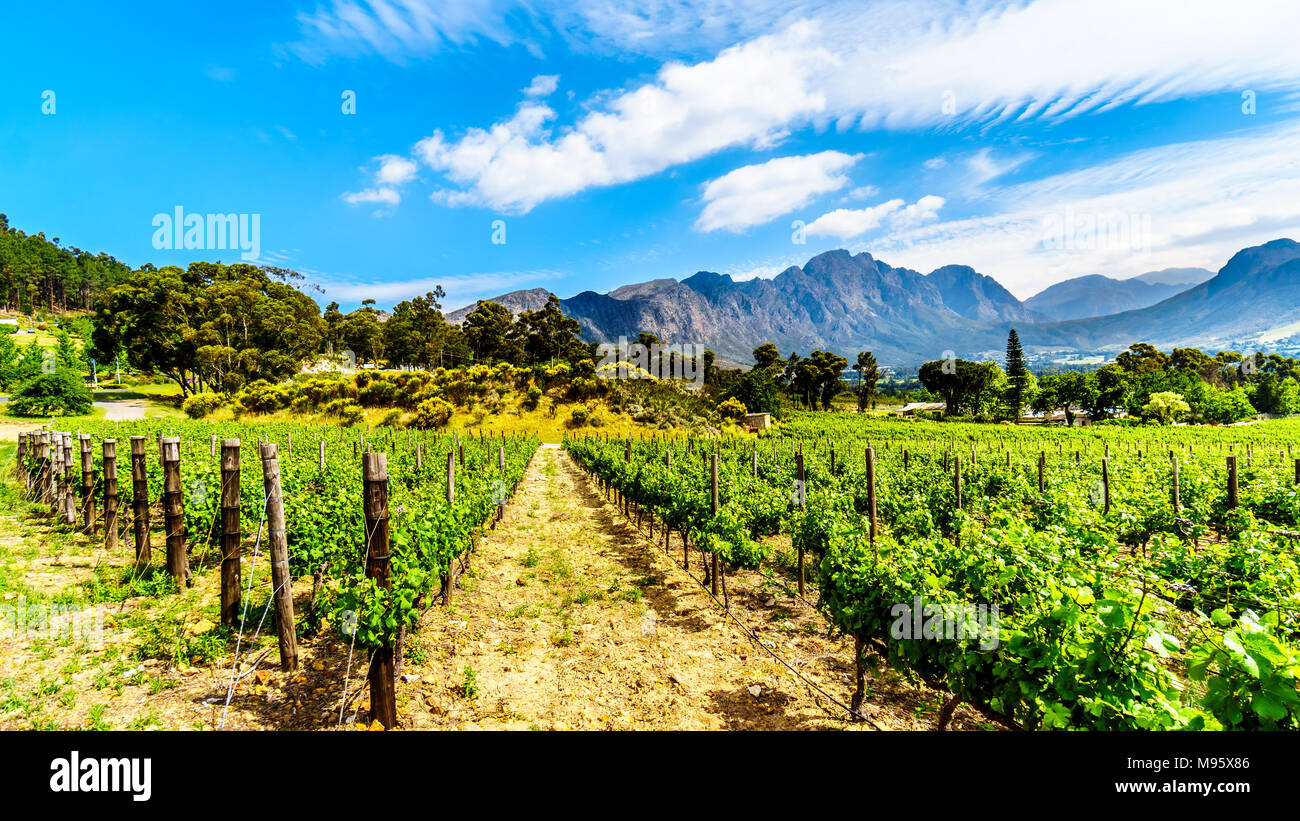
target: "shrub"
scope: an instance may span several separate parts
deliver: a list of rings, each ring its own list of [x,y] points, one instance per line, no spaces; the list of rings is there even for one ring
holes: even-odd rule
[[[523,404],[526,409],[531,410],[536,409],[543,395],[543,391],[534,384],[528,387]]]
[[[744,418],[747,412],[745,405],[739,400],[734,397],[725,400],[717,406],[718,412],[723,419],[729,419],[738,421]]]
[[[193,419],[200,419],[206,417],[223,404],[223,397],[217,393],[204,392],[194,394],[184,400],[181,407],[182,411],[189,417]]]
[[[20,416],[72,416],[89,414],[92,407],[92,395],[78,375],[68,369],[61,369],[51,373],[39,374],[19,384],[11,394],[8,406],[9,413]]]
[[[359,424],[364,418],[364,411],[355,401],[348,399],[337,399],[331,401],[322,409],[324,413],[335,417],[339,420],[340,424],[347,425]]]
[[[248,385],[237,395],[236,400],[240,407],[248,411],[259,413],[267,413],[282,409],[288,406],[293,397],[291,392],[288,388],[271,384],[262,379]]]
[[[435,398],[423,401],[417,407],[408,426],[423,429],[442,427],[449,422],[454,410],[453,406],[444,400]]]
[[[379,425],[385,427],[395,427],[399,425],[402,417],[402,410],[394,408],[384,413],[379,422]]]
[[[568,422],[571,427],[581,427],[587,423],[589,418],[589,413],[586,407],[582,405],[577,405],[572,410]]]
[[[392,405],[398,394],[398,389],[397,385],[380,376],[376,376],[364,385],[358,388],[357,399],[361,405],[369,407],[376,407]]]

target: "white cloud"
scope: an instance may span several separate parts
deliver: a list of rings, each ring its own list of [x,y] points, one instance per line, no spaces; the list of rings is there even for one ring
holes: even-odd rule
[[[345,193],[342,198],[350,204],[376,203],[394,206],[401,202],[401,194],[391,187],[366,188],[358,192]]]
[[[440,130],[427,140],[426,161],[457,188],[442,200],[523,213],[541,202],[594,187],[629,182],[734,146],[769,147],[804,127],[891,129],[957,128],[1012,119],[1057,120],[1128,104],[1142,104],[1247,88],[1262,92],[1300,89],[1300,52],[1291,36],[1300,24],[1300,6],[1280,0],[1238,0],[1228,14],[1213,0],[1189,0],[1172,13],[1164,5],[1117,0],[1040,0],[1013,4],[889,0],[865,6],[852,2],[805,3],[785,10],[762,4],[754,19],[767,26],[784,24],[793,12],[808,17],[776,33],[750,39],[700,63],[666,63],[653,82],[621,92],[597,95],[595,108],[573,124],[519,131],[515,118],[450,137]],[[329,11],[304,19],[304,25],[342,41],[363,44],[375,52],[489,38],[503,43],[529,40],[505,25],[502,5],[487,1],[450,7],[409,0],[400,5],[338,1]],[[742,3],[717,2],[700,7],[660,2],[643,14],[636,5],[612,1],[580,4],[577,29],[611,31],[629,40],[651,32],[661,17],[672,26],[704,25],[710,14],[721,17],[718,30],[745,36],[752,30]],[[543,4],[537,17],[560,15],[564,13]],[[1235,102],[1225,101],[1225,117],[1237,112]]]
[[[418,166],[414,161],[395,155],[383,155],[375,159],[381,164],[375,176],[376,182],[382,185],[402,185],[414,179],[418,170]]]
[[[524,6],[511,0],[330,0],[311,14],[298,14],[300,40],[279,47],[315,65],[333,56],[378,55],[398,63],[483,41],[520,46],[539,56],[553,40],[574,51],[624,56],[628,54],[688,57],[700,57],[724,47],[776,30],[834,2],[819,0],[792,3],[767,0],[532,0]]]
[[[944,198],[934,195],[927,195],[922,197],[915,203],[890,216],[891,225],[896,228],[907,228],[917,226],[937,218],[937,212],[946,202]]]
[[[439,131],[417,144],[417,153],[429,167],[442,173],[462,190],[438,195],[449,204],[481,204],[506,212],[523,213],[548,199],[570,195],[587,188],[635,180],[732,146],[771,147],[787,135],[785,125],[797,118],[811,116],[824,108],[824,98],[806,84],[812,65],[832,58],[810,42],[815,30],[799,24],[778,35],[764,37],[722,52],[716,59],[694,65],[670,64],[661,69],[653,81],[613,97],[605,106],[586,115],[573,127],[553,134],[545,125],[556,113],[541,103],[523,103],[512,118],[486,129],[471,128],[459,139],[450,139]]]
[[[1283,236],[1300,238],[1300,159],[1293,148],[1300,143],[1300,122],[1293,121],[1228,137],[1189,142],[1136,151],[1106,162],[1037,180],[987,190],[988,215],[902,228],[860,247],[893,263],[926,271],[950,263],[966,263],[994,277],[1022,299],[1055,282],[1090,272],[1122,277],[1169,267],[1201,266],[1217,270],[1240,248]]]
[[[397,189],[417,178],[418,164],[412,160],[396,155],[388,154],[379,156],[373,160],[379,165],[373,173],[374,185],[357,192],[345,193],[342,197],[345,202],[354,205],[372,203],[386,206],[375,212],[376,217],[391,212],[401,201],[401,192]]]
[[[893,199],[878,205],[862,209],[837,209],[822,215],[806,226],[805,233],[809,236],[830,236],[844,240],[860,235],[881,225],[886,217],[897,212],[904,207],[904,199]]]
[[[879,188],[873,185],[865,185],[851,190],[848,195],[848,199],[859,200],[869,199],[879,194]]]
[[[935,170],[943,168],[947,165],[947,161],[942,155],[923,161],[923,167],[928,170]]]
[[[737,231],[766,222],[804,206],[818,195],[841,189],[850,182],[844,172],[862,156],[833,151],[824,151],[817,154],[776,158],[763,163],[741,167],[705,184],[702,199],[706,204],[694,227],[707,232],[722,229]]]
[[[522,91],[526,96],[535,98],[548,96],[554,92],[558,86],[559,75],[538,75],[533,78],[529,86]]]

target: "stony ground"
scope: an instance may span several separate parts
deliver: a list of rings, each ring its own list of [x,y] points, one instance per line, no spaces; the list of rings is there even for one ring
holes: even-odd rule
[[[702,586],[699,554],[685,570],[679,539],[665,553],[661,534],[626,520],[559,448],[542,448],[500,522],[480,541],[448,607],[433,606],[405,643],[398,694],[399,722],[413,729],[932,729],[942,696],[884,672],[868,680],[867,722],[850,723],[840,705],[851,697],[852,646],[828,635],[823,619],[797,595],[786,563],[727,576],[726,611]],[[239,636],[239,674],[233,677],[235,636],[216,626],[217,577],[210,556],[196,556],[195,586],[176,592],[164,575],[133,572],[126,545],[109,556],[100,540],[55,524],[20,499],[11,482],[0,489],[0,606],[24,604],[103,612],[103,642],[89,642],[66,631],[5,631],[0,638],[0,728],[278,729],[360,728],[366,723],[365,659],[331,636],[303,639],[299,671],[280,673],[272,630]],[[258,614],[268,595],[265,563],[245,562],[254,577],[251,610]],[[986,729],[979,715],[960,707],[954,728]],[[310,582],[294,588],[299,613],[309,605]]]

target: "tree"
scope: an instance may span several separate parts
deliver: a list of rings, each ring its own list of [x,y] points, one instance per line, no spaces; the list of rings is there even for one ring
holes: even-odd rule
[[[172,266],[156,269],[145,265],[127,282],[111,287],[97,298],[92,342],[95,350],[107,353],[124,351],[127,361],[140,370],[160,373],[180,385],[184,397],[206,385],[220,391],[231,391],[256,378],[277,381],[295,374],[305,362],[319,354],[325,329],[315,302],[285,282],[272,278],[260,267],[242,263],[229,266],[198,261],[185,270]]]
[[[948,360],[938,360],[924,363],[919,370],[919,378],[926,389],[943,398],[946,404],[945,415],[950,416],[964,412],[975,413],[987,402],[986,394],[1000,373],[1000,369],[993,362],[973,362],[957,358],[947,369]]]
[[[380,358],[384,355],[384,334],[382,324],[379,320],[379,311],[374,307],[374,300],[364,300],[361,306],[345,316],[339,328],[340,342],[346,349],[351,350],[358,364],[372,363],[378,366]]]
[[[753,357],[755,361],[755,368],[767,370],[780,368],[783,364],[779,351],[776,345],[772,343],[766,343],[761,345],[753,350]]]
[[[1035,411],[1048,413],[1058,410],[1064,411],[1068,425],[1073,425],[1075,418],[1074,408],[1078,407],[1087,410],[1095,407],[1097,392],[1096,377],[1092,374],[1077,372],[1044,375],[1039,381],[1037,393],[1031,403]]]
[[[1126,371],[1135,374],[1162,370],[1168,366],[1170,357],[1147,343],[1134,343],[1128,350],[1117,355],[1116,364]]]
[[[10,395],[8,409],[10,413],[20,416],[79,416],[89,414],[92,407],[92,396],[79,375],[68,368],[61,368],[51,373],[41,373],[19,384]]]
[[[1239,386],[1230,390],[1208,389],[1196,410],[1198,415],[1203,421],[1221,424],[1229,424],[1251,418],[1256,412],[1245,390]]]
[[[497,303],[480,300],[475,307],[466,317],[461,326],[468,346],[478,360],[488,362],[495,361],[508,347],[508,341],[512,334],[514,319],[509,309]]]
[[[866,411],[869,406],[874,409],[876,401],[875,397],[877,384],[882,375],[872,351],[858,352],[854,369],[858,375],[858,388],[857,393],[858,411]]]
[[[1024,407],[1030,398],[1028,393],[1031,376],[1026,366],[1022,347],[1016,329],[1011,329],[1008,336],[1006,352],[1006,363],[1007,387],[1005,395],[1007,407],[1012,421],[1018,420]]]
[[[1167,392],[1153,393],[1146,405],[1142,409],[1143,415],[1148,418],[1154,418],[1162,424],[1170,424],[1182,416],[1190,412],[1190,407],[1179,393]]]
[[[520,339],[523,354],[531,365],[558,359],[568,361],[583,357],[588,351],[580,336],[581,326],[577,321],[562,312],[560,300],[554,294],[550,294],[545,305],[538,310],[522,312],[518,318],[515,329]]]
[[[450,329],[442,314],[439,300],[446,295],[439,285],[435,290],[395,306],[392,315],[382,326],[383,346],[387,358],[393,366],[413,366],[431,370],[439,365]]]
[[[781,391],[774,378],[772,368],[756,368],[751,369],[730,386],[722,396],[723,400],[734,398],[744,405],[750,413],[769,413],[779,417],[782,408]]]

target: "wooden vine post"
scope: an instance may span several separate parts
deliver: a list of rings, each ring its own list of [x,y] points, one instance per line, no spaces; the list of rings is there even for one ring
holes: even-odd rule
[[[102,466],[104,477],[104,543],[106,551],[115,551],[118,545],[119,494],[117,470],[116,439],[105,439],[102,443]]]
[[[1105,458],[1102,461],[1102,484],[1104,513],[1109,514],[1111,505],[1110,500],[1109,463],[1109,459]]]
[[[94,533],[96,518],[96,511],[94,493],[94,475],[92,444],[89,434],[79,434],[78,438],[79,442],[82,479],[81,488],[82,514],[82,522],[85,532]]]
[[[151,549],[149,528],[150,520],[147,474],[145,436],[132,436],[130,441],[131,453],[132,499],[132,515],[137,565],[143,566],[151,563]]]
[[[52,493],[52,469],[50,444],[51,438],[50,432],[41,432],[37,434],[35,455],[37,460],[36,473],[36,501],[48,501]]]
[[[796,453],[797,477],[796,489],[798,506],[802,509],[806,504],[805,479],[805,471],[803,454],[801,450]],[[798,551],[797,559],[798,563],[798,593],[802,599],[805,595],[805,553],[801,542]]]
[[[386,590],[390,589],[388,478],[385,453],[364,453],[362,462],[366,535],[366,576],[375,580],[377,586]],[[393,644],[390,639],[374,650],[368,673],[372,721],[379,721],[386,730],[396,726],[395,679],[395,656]]]
[[[876,467],[876,454],[874,448],[868,447],[865,454],[869,525],[869,534],[870,542],[874,545],[878,527],[877,516],[875,471]]]
[[[283,500],[278,452],[278,446],[274,443],[265,443],[260,446],[266,502],[266,513],[268,544],[272,574],[273,596],[281,664],[282,670],[289,671],[297,668],[297,651],[291,581],[289,574]]]
[[[1172,504],[1175,517],[1179,514],[1181,506],[1180,489],[1179,462],[1177,457],[1171,455],[1171,474]]]
[[[27,444],[28,434],[20,432],[18,435],[15,466],[15,479],[24,480],[25,471],[24,468],[27,455]]]
[[[1040,451],[1037,465],[1038,487],[1038,491],[1040,494],[1044,492],[1045,488],[1045,451]]]
[[[719,509],[719,500],[718,463],[719,457],[716,452],[711,456],[710,465],[711,509],[711,515],[716,517]],[[711,553],[711,593],[716,597],[718,593],[719,561],[716,550]]]
[[[446,499],[449,507],[455,504],[455,478],[457,454],[455,449],[447,455],[446,480]],[[450,603],[455,585],[455,562],[453,556],[449,561],[447,569],[442,578],[441,600],[444,606]]]
[[[189,583],[189,571],[186,550],[186,539],[180,465],[179,438],[167,437],[161,440],[164,481],[164,519],[166,531],[166,565],[168,573],[180,584]]]
[[[1231,454],[1226,457],[1227,463],[1228,476],[1227,483],[1227,509],[1234,509],[1238,506],[1239,498],[1239,492],[1237,462],[1237,458],[1235,454]]]
[[[222,624],[234,626],[240,619],[241,593],[240,536],[241,526],[240,493],[241,440],[237,439],[222,439],[221,444],[221,520],[222,524],[221,547],[221,590],[220,619]]]

